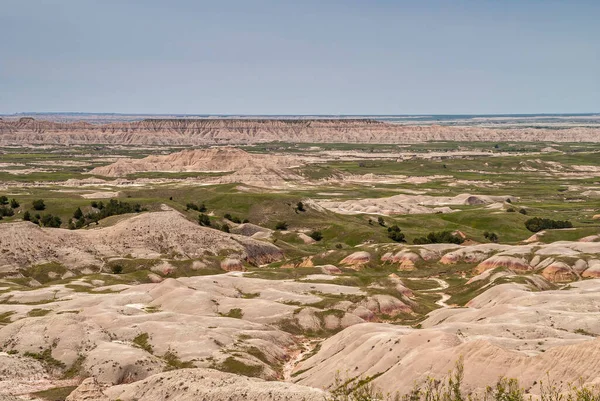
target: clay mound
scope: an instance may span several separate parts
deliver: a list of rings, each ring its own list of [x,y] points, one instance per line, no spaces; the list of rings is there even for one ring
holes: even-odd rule
[[[9,223],[0,225],[0,234],[2,238],[0,258],[0,272],[15,272],[20,268],[43,263],[56,262],[72,268],[81,268],[103,265],[103,259],[126,256],[135,258],[156,259],[165,254],[175,254],[185,258],[201,258],[207,254],[218,255],[225,253],[235,254],[253,264],[262,264],[277,260],[283,256],[280,249],[271,244],[203,227],[186,219],[178,212],[171,210],[157,212],[145,213],[124,219],[112,226],[86,230],[71,230],[51,228],[43,228],[28,222]]]
[[[263,227],[250,223],[244,223],[230,229],[231,233],[239,234],[244,236],[251,237],[258,233],[263,233],[272,234],[273,230]]]
[[[91,377],[84,380],[64,401],[109,401],[108,397],[103,391],[103,389],[99,382],[95,378]]]
[[[299,162],[288,157],[276,156],[264,154],[250,154],[240,149],[228,147],[216,148],[193,150],[187,150],[167,155],[152,155],[142,159],[123,159],[106,166],[94,168],[90,174],[117,177],[142,172],[223,172],[238,171],[246,169],[255,169],[259,172],[264,169],[279,169],[297,166]]]
[[[499,267],[503,267],[507,268],[512,271],[519,272],[526,272],[532,270],[531,266],[523,259],[521,258],[511,256],[495,255],[485,260],[478,265],[475,269],[475,274],[479,274],[487,270],[492,269]]]
[[[587,278],[600,278],[600,260],[595,259],[588,262],[589,267],[582,273],[582,277]]]
[[[342,272],[339,268],[333,265],[324,265],[322,266],[317,266],[321,271],[323,273],[329,275],[341,274]]]
[[[321,401],[326,398],[327,393],[321,390],[291,383],[266,381],[208,369],[185,369],[151,376],[145,380],[125,385],[116,386],[106,389],[105,393],[112,399],[120,399],[124,401],[161,401],[167,398],[184,401],[195,401],[199,400],[208,401],[220,401],[225,400],[236,401]],[[84,401],[76,398],[71,401]]]
[[[449,213],[454,211],[448,206],[457,205],[470,205],[489,204],[507,200],[516,201],[516,198],[508,196],[496,196],[463,194],[452,197],[442,197],[423,195],[413,195],[402,194],[384,198],[370,198],[354,200],[338,201],[319,201],[318,203],[321,207],[340,214],[380,214],[384,215]]]
[[[596,235],[592,235],[584,237],[579,240],[581,242],[600,242],[600,234]]]
[[[570,266],[562,262],[555,262],[546,267],[542,272],[542,276],[548,280],[555,283],[564,282],[568,282],[573,280],[576,278],[576,274],[573,271]]]
[[[368,252],[364,251],[358,251],[344,258],[340,263],[340,264],[345,265],[361,265],[369,263],[371,259],[371,255]]]
[[[228,258],[221,262],[221,268],[226,271],[243,271],[245,270],[242,262],[238,259],[234,259]]]

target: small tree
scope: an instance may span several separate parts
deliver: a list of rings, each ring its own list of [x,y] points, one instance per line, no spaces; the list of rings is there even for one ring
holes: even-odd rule
[[[46,206],[44,202],[44,200],[40,199],[36,200],[35,199],[32,203],[33,208],[38,211],[45,210]]]
[[[23,220],[26,221],[31,221],[31,215],[29,211],[25,211],[23,215]]]
[[[528,213],[526,209],[522,208],[519,211],[519,213],[523,215],[527,215]]]
[[[285,222],[278,222],[275,227],[276,230],[287,230],[288,226],[289,225]]]
[[[15,199],[13,199],[15,198],[11,199],[10,204],[11,208],[15,209],[19,207],[20,206],[19,202]]]
[[[228,233],[230,233],[230,228],[228,224],[226,223],[221,226],[221,231]]]
[[[378,219],[378,224],[384,227],[386,226],[385,220],[384,220],[382,216],[379,216]]]
[[[8,198],[5,196],[0,196],[0,205],[4,205],[8,204]]]
[[[203,213],[201,213],[198,218],[198,221],[201,226],[207,226],[207,227],[211,226],[211,222],[209,216]]]
[[[115,274],[121,274],[123,272],[123,268],[122,265],[116,264],[118,265],[113,265],[111,268],[112,273]]]
[[[83,217],[83,213],[80,208],[79,206],[75,211],[73,215],[73,218],[77,220],[81,219]]]
[[[323,237],[322,233],[319,231],[315,231],[309,234],[309,235],[312,239],[316,241],[320,241]]]
[[[303,202],[299,201],[297,204],[296,209],[301,212],[304,212],[305,210]]]

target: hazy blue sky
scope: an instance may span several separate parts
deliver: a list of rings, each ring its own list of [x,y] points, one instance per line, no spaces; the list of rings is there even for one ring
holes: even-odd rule
[[[77,111],[147,113],[343,114],[394,114],[600,112],[600,0],[508,0],[440,1],[364,0],[197,0],[0,0],[0,114],[24,111]]]

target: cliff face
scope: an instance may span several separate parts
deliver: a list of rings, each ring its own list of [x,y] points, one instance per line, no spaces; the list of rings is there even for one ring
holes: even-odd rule
[[[262,120],[254,119],[148,119],[143,121],[96,125],[84,122],[62,123],[23,118],[17,121],[0,120],[0,144],[111,144],[134,145],[198,145],[221,144],[246,144],[275,141],[313,143],[405,143],[427,141],[545,141],[568,142],[600,142],[600,129],[595,128],[541,129],[493,129],[476,127],[420,126],[406,126],[365,119]]]

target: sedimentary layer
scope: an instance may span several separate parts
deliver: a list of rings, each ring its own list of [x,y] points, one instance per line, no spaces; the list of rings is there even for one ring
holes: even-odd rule
[[[262,119],[148,119],[140,121],[96,125],[85,122],[61,123],[25,118],[18,120],[0,120],[0,144],[115,144],[144,145],[198,145],[221,144],[243,144],[280,141],[310,143],[406,143],[426,141],[545,141],[568,142],[600,142],[600,129],[576,127],[557,130],[539,128],[491,129],[492,128],[429,125],[425,126],[405,126],[368,119],[300,119],[290,120]]]

